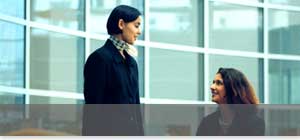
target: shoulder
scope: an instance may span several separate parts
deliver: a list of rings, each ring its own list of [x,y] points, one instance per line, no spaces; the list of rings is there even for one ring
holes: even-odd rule
[[[110,50],[109,47],[113,47],[112,44],[110,44],[107,40],[106,43],[101,47],[96,50],[92,53],[90,55],[87,60],[87,62],[92,61],[96,61],[100,62],[98,61],[105,62],[109,62],[113,60],[113,54]]]
[[[202,119],[201,124],[205,125],[206,124],[216,123],[219,118],[220,113],[217,111],[214,112],[206,116]]]
[[[201,121],[199,126],[198,127],[196,134],[198,136],[202,136],[217,135],[216,133],[218,129],[218,121],[217,121],[219,117],[219,112],[215,111],[217,112],[214,112],[204,117]]]

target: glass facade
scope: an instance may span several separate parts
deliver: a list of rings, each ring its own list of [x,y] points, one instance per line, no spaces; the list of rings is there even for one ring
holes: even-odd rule
[[[25,0],[2,0],[0,4],[0,14],[3,14],[16,17],[20,18],[24,18],[25,16]]]
[[[289,11],[275,10],[270,10],[269,12],[270,14],[268,21],[269,19],[269,29],[268,27],[269,35],[269,46],[270,44],[269,51],[270,53],[279,54],[285,54],[300,55],[300,39],[299,41],[300,33],[300,12]]]
[[[151,0],[149,3],[149,7],[150,11],[149,16],[149,23],[150,41],[159,42],[178,44],[195,46],[202,47],[204,43],[203,36],[204,31],[203,26],[203,1],[195,0],[176,0],[176,3],[172,0],[166,0],[163,2],[159,0]]]
[[[165,50],[159,49],[151,49],[150,52],[150,97],[153,98],[179,99],[188,100],[203,100],[203,78],[204,80],[203,72],[204,68],[203,67],[203,55],[195,53],[191,53],[176,51]]]
[[[84,30],[85,25],[84,22],[84,0],[46,0],[42,1],[38,0],[31,0],[31,8],[30,10],[31,20],[37,22],[52,25],[58,26],[71,29],[78,30]]]
[[[84,39],[79,37],[73,36],[37,29],[32,29],[30,36],[31,40],[30,53],[30,88],[37,89],[53,90],[64,91],[76,92],[81,93],[83,90],[83,77],[84,55]]]
[[[103,45],[108,37],[106,30],[107,19],[112,9],[117,5],[124,4],[135,7],[142,12],[142,33],[135,46],[138,50],[138,57],[135,58],[139,68],[139,83],[142,102],[151,103],[165,103],[166,101],[174,103],[205,103],[210,102],[211,98],[209,87],[213,78],[219,67],[231,67],[241,70],[249,79],[262,103],[271,104],[300,104],[297,87],[300,83],[299,79],[300,51],[300,32],[299,28],[300,20],[300,6],[298,0],[162,0],[88,0],[32,0],[28,1],[22,0],[2,0],[0,4],[0,103],[25,104],[58,104],[62,103],[73,104],[83,104],[83,69],[87,56]],[[54,93],[67,92],[75,97],[59,97]],[[25,91],[17,94],[16,91]]]
[[[294,6],[300,6],[300,1],[298,0],[269,0],[270,3],[277,4],[289,5]]]
[[[300,63],[299,61],[295,61],[275,60],[271,60],[269,64],[269,81],[270,89],[269,87],[270,97],[270,103],[275,104],[299,104],[300,102],[300,97],[299,93],[300,91],[298,87],[300,82]]]
[[[24,53],[25,39],[25,31],[24,26],[7,22],[3,21],[0,20],[0,30],[1,28],[0,37],[0,85],[9,86],[20,87],[24,87],[24,83],[25,79],[24,75],[25,69],[24,65],[25,63]]]
[[[211,2],[210,5],[210,17],[209,15],[211,25],[209,29],[210,29],[210,47],[214,48],[223,49],[236,50],[247,51],[262,52],[263,46],[263,30],[262,26],[263,22],[262,17],[262,9],[235,5],[218,2]]]
[[[10,92],[11,93],[5,92],[0,92],[0,104],[24,104],[25,102],[25,96],[21,94],[12,93]]]

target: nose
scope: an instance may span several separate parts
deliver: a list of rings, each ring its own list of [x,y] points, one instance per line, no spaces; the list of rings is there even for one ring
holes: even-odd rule
[[[216,88],[215,89],[215,84],[213,84],[215,83],[211,84],[210,88],[211,90],[215,90]]]
[[[142,34],[141,33],[141,29],[139,28],[137,32],[138,35]]]

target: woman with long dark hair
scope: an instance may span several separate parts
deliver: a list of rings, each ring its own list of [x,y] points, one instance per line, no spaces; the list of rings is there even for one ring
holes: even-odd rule
[[[265,127],[264,120],[257,116],[257,106],[259,103],[259,101],[252,86],[249,81],[243,73],[233,68],[220,68],[216,74],[212,84],[210,88],[212,95],[212,101],[218,104],[218,109],[213,113],[205,117],[201,122],[199,126],[197,131],[197,135],[210,135],[214,136],[219,135],[250,135],[264,135]]]

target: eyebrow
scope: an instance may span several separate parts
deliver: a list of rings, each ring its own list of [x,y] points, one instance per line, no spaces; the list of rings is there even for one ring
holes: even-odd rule
[[[223,80],[218,80],[220,79],[216,80],[213,80],[213,82],[218,82],[223,83]]]

